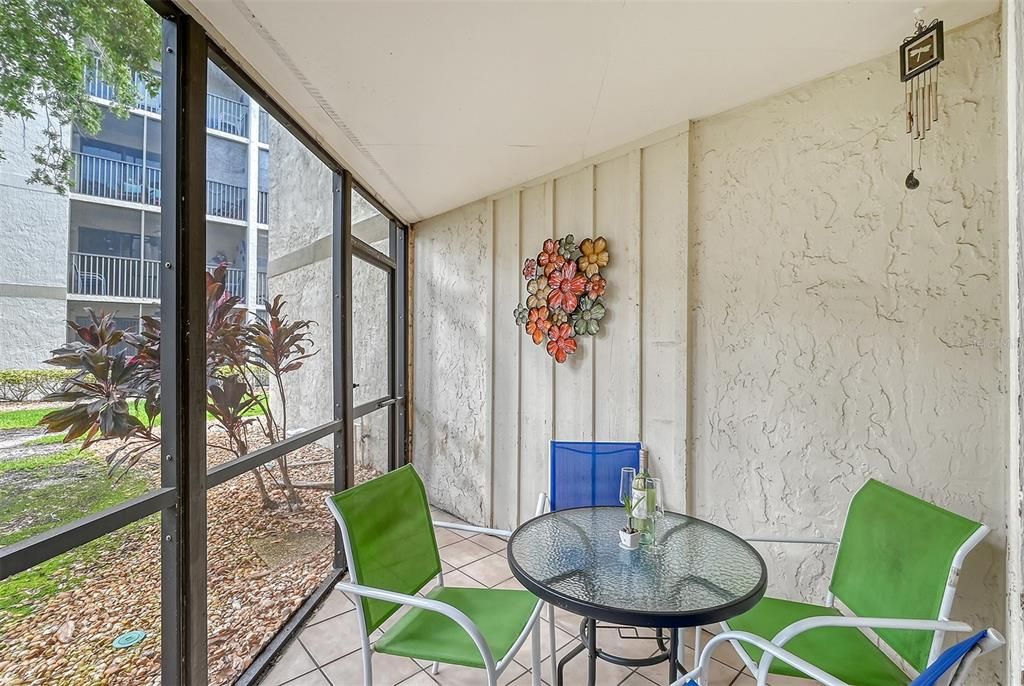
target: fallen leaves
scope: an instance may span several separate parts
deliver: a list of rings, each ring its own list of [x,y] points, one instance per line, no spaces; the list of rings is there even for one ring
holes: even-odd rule
[[[0,615],[0,682],[6,686],[155,686],[160,683],[160,530],[158,515],[113,534],[118,544],[107,546],[97,556],[73,558],[64,574],[75,581],[42,603],[32,614],[17,619]],[[276,510],[263,510],[251,471],[208,492],[208,639],[209,683],[214,686],[232,683],[330,571],[333,561],[333,522],[319,490],[303,492],[304,507],[290,512],[284,505],[281,491],[271,492],[283,502]],[[332,478],[331,451],[314,443],[289,454],[290,460],[314,464],[292,468],[292,478],[303,481],[328,481]],[[148,634],[137,646],[116,650],[111,643],[119,634],[136,628]],[[208,462],[212,465],[233,457],[228,452],[211,447]],[[357,466],[357,483],[376,475],[370,467]],[[212,430],[208,439],[212,446],[223,445],[224,435]],[[281,541],[275,556],[266,556],[266,541]],[[139,466],[155,480],[159,468],[152,464]],[[268,487],[280,481],[270,477]],[[272,559],[273,569],[263,560]]]

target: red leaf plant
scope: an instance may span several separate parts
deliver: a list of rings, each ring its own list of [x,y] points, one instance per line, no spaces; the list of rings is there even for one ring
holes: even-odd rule
[[[143,317],[143,326],[139,334],[116,329],[113,315],[88,310],[89,322],[84,325],[68,322],[78,339],[55,350],[46,362],[74,372],[59,391],[47,396],[44,400],[71,403],[44,416],[40,423],[51,433],[67,431],[65,443],[84,436],[83,449],[100,440],[116,439],[121,443],[107,458],[110,474],[125,474],[147,454],[161,449],[157,420],[160,412],[161,376],[160,352],[161,322],[158,317]],[[235,307],[242,301],[225,288],[226,267],[222,264],[206,274],[206,414],[228,435],[229,451],[240,457],[248,453],[252,431],[274,444],[287,436],[287,404],[282,377],[301,368],[304,361],[316,353],[309,331],[315,322],[307,320],[290,321],[284,313],[285,302],[279,294],[267,308],[267,319],[247,322],[244,311]],[[291,482],[286,457],[274,458],[279,471],[276,475],[268,462],[253,472],[265,508],[276,507],[261,471],[282,491],[289,510],[302,505],[297,488],[331,489],[333,484]],[[267,398],[266,379],[272,379],[280,399],[280,416]]]

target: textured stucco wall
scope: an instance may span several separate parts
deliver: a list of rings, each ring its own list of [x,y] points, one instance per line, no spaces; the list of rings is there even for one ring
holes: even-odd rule
[[[927,140],[921,188],[909,193],[902,184],[909,166],[895,58],[885,58],[693,126],[691,144],[692,318],[692,422],[691,470],[696,513],[740,531],[838,535],[851,493],[872,476],[991,525],[994,530],[963,574],[956,614],[979,626],[1003,626],[1004,479],[1007,418],[1003,337],[1005,319],[1001,93],[997,20],[990,18],[947,35],[939,123]],[[773,592],[821,599],[832,559],[806,550],[770,551]],[[999,657],[980,664],[976,683],[998,684]]]
[[[332,259],[331,236],[333,216],[332,174],[329,169],[283,128],[275,124],[270,127],[270,195],[277,200],[270,204],[268,283],[270,299],[280,293],[286,302],[285,312],[291,320],[310,319],[317,322],[310,332],[319,353],[305,361],[300,369],[285,375],[285,395],[288,405],[288,433],[318,426],[333,419],[332,347],[333,343],[332,310]],[[270,395],[277,402],[276,391]]]
[[[35,165],[31,158],[34,148],[43,140],[41,128],[35,121],[4,120],[0,133],[0,146],[6,158],[0,162],[0,279],[0,368],[41,368],[50,351],[64,342],[69,200],[46,186],[25,183]]]
[[[486,202],[478,202],[416,226],[414,237],[416,254],[415,279],[415,336],[414,355],[415,391],[413,459],[434,504],[478,523],[488,520],[486,492],[490,489],[486,467],[490,454],[490,402],[486,380],[488,373],[489,292],[481,286],[488,281],[491,263],[489,257],[490,236]]]

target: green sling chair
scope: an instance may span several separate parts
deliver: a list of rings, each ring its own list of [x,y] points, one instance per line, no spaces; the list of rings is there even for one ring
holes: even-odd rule
[[[365,686],[372,686],[372,656],[375,652],[431,661],[435,674],[440,662],[485,670],[487,686],[496,686],[498,679],[531,633],[534,686],[540,686],[540,601],[529,592],[517,590],[445,587],[433,526],[480,532],[507,537],[509,532],[440,522],[432,523],[423,483],[410,464],[387,474],[327,498],[327,504],[339,525],[349,566],[350,581],[338,582],[336,590],[355,596],[361,639]],[[370,636],[404,605],[411,608],[371,644]],[[416,595],[436,577],[438,585],[421,596]]]
[[[840,541],[773,537],[747,537],[747,541],[809,543],[839,546],[825,605],[818,605],[765,597],[753,609],[722,624],[722,629],[765,640],[832,677],[833,681],[861,686],[904,686],[941,655],[946,632],[971,632],[970,625],[949,620],[961,566],[967,554],[986,536],[990,528],[871,479],[852,498]],[[752,641],[730,641],[760,685],[768,674],[806,676],[808,671],[768,654]],[[871,629],[887,646],[893,659],[860,630]],[[835,607],[837,599],[845,607],[845,614]]]

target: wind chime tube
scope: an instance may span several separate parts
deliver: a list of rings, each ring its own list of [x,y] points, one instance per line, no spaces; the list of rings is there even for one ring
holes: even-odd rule
[[[921,113],[924,103],[921,96],[921,77],[915,77],[913,81],[913,85],[914,113],[913,120],[918,123],[918,133],[913,137],[920,139],[924,137],[923,130],[921,124]]]
[[[939,70],[935,68],[933,76],[933,83],[932,96],[933,98],[931,112],[932,110],[932,122],[938,122],[938,86]]]
[[[905,104],[906,110],[905,114],[906,124],[906,133],[911,135],[913,128],[913,122],[912,91],[910,87],[910,82],[905,82]]]
[[[925,72],[925,88],[923,93],[925,102],[925,120],[924,124],[926,132],[930,130],[932,121],[931,112],[931,100],[932,78],[929,72]]]

